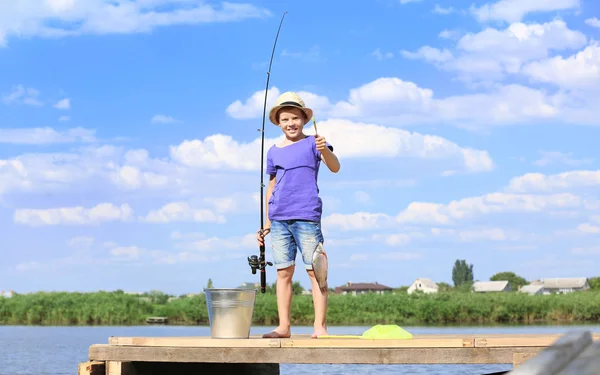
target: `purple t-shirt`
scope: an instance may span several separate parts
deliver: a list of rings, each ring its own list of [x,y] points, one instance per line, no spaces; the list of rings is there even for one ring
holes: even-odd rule
[[[321,161],[321,153],[316,149],[315,136],[308,136],[303,139],[287,146],[281,148],[274,145],[267,151],[266,175],[275,175],[277,180],[268,203],[269,220],[301,220],[320,221],[322,213],[322,201],[319,195],[319,190],[317,182],[319,168]],[[327,147],[333,151],[333,147],[327,142]]]

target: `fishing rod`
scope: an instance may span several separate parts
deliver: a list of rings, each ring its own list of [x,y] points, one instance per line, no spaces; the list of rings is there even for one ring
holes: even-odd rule
[[[258,129],[261,133],[261,152],[260,175],[261,179],[260,186],[260,234],[264,232],[264,180],[263,170],[264,158],[264,142],[265,124],[267,101],[267,97],[269,85],[271,69],[274,55],[278,38],[284,18],[287,12],[284,12],[279,25],[275,39],[270,60],[267,76],[264,100],[262,125],[262,129]],[[257,269],[260,270],[261,293],[266,293],[266,265],[273,266],[272,262],[265,262],[265,246],[263,241],[263,244],[259,246],[259,256],[253,255],[247,258],[253,274],[256,274]]]

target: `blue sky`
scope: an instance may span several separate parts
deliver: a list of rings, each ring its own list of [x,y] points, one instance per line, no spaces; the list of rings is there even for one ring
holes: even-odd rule
[[[287,12],[277,46],[270,83],[269,104],[283,91],[297,91],[315,111],[319,131],[335,148],[343,168],[337,175],[321,169],[320,187],[325,206],[323,223],[330,262],[330,286],[349,282],[376,282],[397,287],[421,277],[451,283],[452,264],[458,258],[474,264],[475,279],[486,280],[496,272],[513,271],[528,279],[598,275],[600,222],[598,127],[596,112],[600,74],[600,7],[589,0],[496,0],[484,1],[376,0],[355,3],[305,1],[285,4],[267,1],[221,3],[195,0],[25,0],[0,6],[0,205],[1,251],[0,288],[24,293],[42,290],[161,290],[176,294],[200,291],[210,277],[219,288],[260,280],[250,272],[246,257],[259,252],[254,235],[259,226],[260,133],[266,74],[273,41],[283,11]],[[266,146],[274,143],[283,133],[266,122]],[[308,278],[302,270],[295,278],[308,288]],[[275,268],[267,272],[269,284],[275,280]],[[267,259],[272,259],[267,240]]]

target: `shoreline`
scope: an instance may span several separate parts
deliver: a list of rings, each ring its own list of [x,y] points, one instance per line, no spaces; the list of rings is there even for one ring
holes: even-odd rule
[[[392,294],[330,295],[327,317],[329,326],[363,326],[379,324],[397,324],[403,326],[487,326],[581,324],[600,323],[600,291],[586,291],[565,294],[543,295],[529,295],[515,292],[478,294],[459,292],[447,292],[435,294]],[[208,311],[204,294],[174,298],[164,294],[144,295],[131,295],[120,292],[71,293],[67,292],[41,292],[0,299],[0,325],[115,326],[162,325],[166,323],[145,323],[148,317],[167,317],[166,325],[185,326],[208,326]],[[276,295],[265,294],[256,296],[253,315],[254,324],[273,327],[278,321]],[[312,325],[314,317],[312,297],[308,295],[295,295],[292,304],[292,325]]]
[[[432,324],[423,322],[415,324],[401,324],[396,324],[403,327],[424,328],[429,328],[433,327],[440,328],[511,328],[534,327],[561,327],[578,326],[582,327],[589,326],[596,326],[600,327],[600,321],[546,321],[548,322],[525,323],[515,323],[495,324],[491,323],[473,324],[466,323],[462,324]],[[0,323],[0,327],[43,327],[48,328],[52,327],[61,328],[82,328],[87,327],[91,328],[102,327],[168,327],[190,328],[192,327],[203,328],[210,328],[209,323],[203,324],[147,324],[143,323],[137,324],[44,324],[6,324]],[[375,322],[371,324],[328,324],[328,328],[368,328],[381,323]],[[292,327],[305,328],[312,328],[312,323],[310,324],[292,324]],[[253,324],[252,327],[257,328],[270,328],[276,325]],[[387,323],[391,325],[397,323]]]

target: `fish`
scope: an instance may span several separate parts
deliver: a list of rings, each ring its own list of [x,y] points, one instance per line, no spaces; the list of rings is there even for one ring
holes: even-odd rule
[[[328,274],[328,260],[327,255],[325,251],[321,242],[319,242],[316,248],[313,253],[312,260],[313,271],[320,290],[322,294],[327,294],[328,290],[327,278]]]

